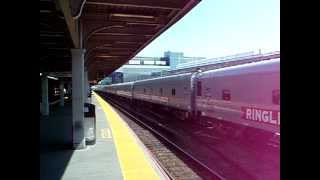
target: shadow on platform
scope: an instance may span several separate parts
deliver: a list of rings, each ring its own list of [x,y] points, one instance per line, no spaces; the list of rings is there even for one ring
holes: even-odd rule
[[[59,105],[54,105],[50,107],[50,116],[40,116],[40,180],[57,180],[61,179],[66,169],[74,151],[70,148],[72,148],[72,107],[71,102],[66,102],[65,107],[59,107]]]

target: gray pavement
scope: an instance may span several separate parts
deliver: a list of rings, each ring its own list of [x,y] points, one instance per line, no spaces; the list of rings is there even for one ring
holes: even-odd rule
[[[40,118],[40,164],[40,180],[102,180],[100,179],[114,180],[123,179],[115,148],[111,134],[111,131],[108,126],[104,112],[99,106],[96,107],[97,135],[97,140],[95,145],[85,148],[87,149],[74,151],[67,148],[71,148],[71,132],[70,130],[72,123],[71,103],[69,101],[63,109],[58,107],[52,111],[50,117],[46,118]]]

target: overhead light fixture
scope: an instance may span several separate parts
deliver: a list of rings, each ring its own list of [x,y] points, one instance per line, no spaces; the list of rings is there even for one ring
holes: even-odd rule
[[[112,44],[104,44],[100,47],[111,46],[112,46]]]
[[[99,55],[101,56],[97,56],[95,57],[106,58],[115,57],[119,57],[119,56],[105,55]]]
[[[40,34],[40,37],[64,37],[64,35],[62,34]]]
[[[53,11],[49,10],[40,10],[40,13],[51,13]]]
[[[155,18],[154,16],[146,15],[129,14],[119,13],[111,13],[110,16],[113,17],[111,16],[117,17],[121,17],[136,18],[146,18],[151,19]]]
[[[51,47],[53,48],[49,48],[47,49],[54,50],[70,50],[67,48],[57,48]]]
[[[122,41],[116,41],[115,44],[142,44],[138,42]]]
[[[47,76],[47,78],[55,80],[58,80],[58,78],[50,76]]]
[[[157,26],[160,24],[156,23],[152,23],[140,22],[127,22],[127,25],[136,25],[151,26]]]
[[[40,73],[40,76],[42,76],[42,73]]]

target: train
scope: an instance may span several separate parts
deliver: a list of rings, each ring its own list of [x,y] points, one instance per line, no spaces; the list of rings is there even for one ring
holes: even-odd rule
[[[164,110],[184,122],[201,124],[205,122],[210,124],[211,130],[215,136],[219,141],[215,147],[223,154],[231,160],[242,165],[238,165],[254,174],[260,172],[256,175],[260,177],[265,172],[266,179],[279,179],[279,161],[280,139],[280,58],[267,60],[204,71],[199,71],[161,77],[124,83],[101,86],[94,91],[104,95],[124,101],[134,107],[147,107]],[[236,161],[233,154],[247,154],[237,160]],[[264,171],[267,167],[275,170],[273,171]],[[263,161],[263,165],[257,164],[257,161]]]

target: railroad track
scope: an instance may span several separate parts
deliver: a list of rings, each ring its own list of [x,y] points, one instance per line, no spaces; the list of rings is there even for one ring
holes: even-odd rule
[[[223,180],[224,178],[216,172],[209,167],[203,163],[198,159],[182,148],[170,139],[163,135],[163,133],[156,129],[161,129],[164,127],[158,123],[149,124],[140,119],[146,119],[150,118],[146,116],[140,117],[144,115],[130,112],[114,101],[108,97],[108,102],[122,113],[131,120],[138,124],[137,126],[132,123],[128,123],[130,127],[134,129],[135,132],[141,132],[137,134],[141,140],[145,143],[144,139],[150,139],[150,137],[145,135],[147,133],[137,127],[140,126],[149,131],[161,140],[162,142],[157,142],[153,139],[151,143],[146,143],[146,146],[150,149],[152,153],[156,154],[157,158],[155,158],[158,162],[158,163],[164,170],[170,178],[175,180],[194,179],[216,179]],[[196,168],[196,174],[190,167],[181,165],[182,162],[177,161],[179,160],[174,160],[173,154],[167,149],[165,145],[161,143],[164,142],[168,146],[176,152],[182,155],[184,160],[186,160],[192,168]],[[149,123],[153,122],[155,121],[150,120]]]
[[[177,122],[182,121],[172,117],[164,112],[154,112],[155,110],[144,108],[142,110],[138,108],[133,111],[130,111],[131,107],[126,104],[122,104],[121,101],[112,102],[116,103],[123,109],[129,109],[129,114],[134,114],[142,118],[137,119],[143,119],[143,123],[147,122],[155,127],[154,129],[161,129],[162,131],[157,131],[163,136],[162,132],[166,132],[168,135],[163,137],[167,137],[173,142],[179,141],[178,146],[176,142],[175,144],[182,149],[187,149],[191,157],[193,157],[204,164],[207,168],[212,170],[216,174],[222,174],[225,176],[217,179],[243,179],[250,180],[259,179],[260,174],[253,175],[247,172],[243,167],[239,166],[239,162],[235,162],[235,160],[223,154],[222,151],[228,151],[228,148],[222,150],[221,148],[219,149],[210,143],[214,142],[213,144],[217,143],[220,139],[216,137],[205,133],[200,136],[193,132],[196,130],[206,128],[208,124],[198,124],[196,125],[193,123],[185,125],[186,122],[173,125],[172,122]],[[230,154],[240,153],[236,151],[236,147],[228,147],[236,152]],[[171,119],[169,125],[167,119]],[[207,179],[213,179],[211,178],[204,178]],[[214,164],[211,162],[216,162]]]

